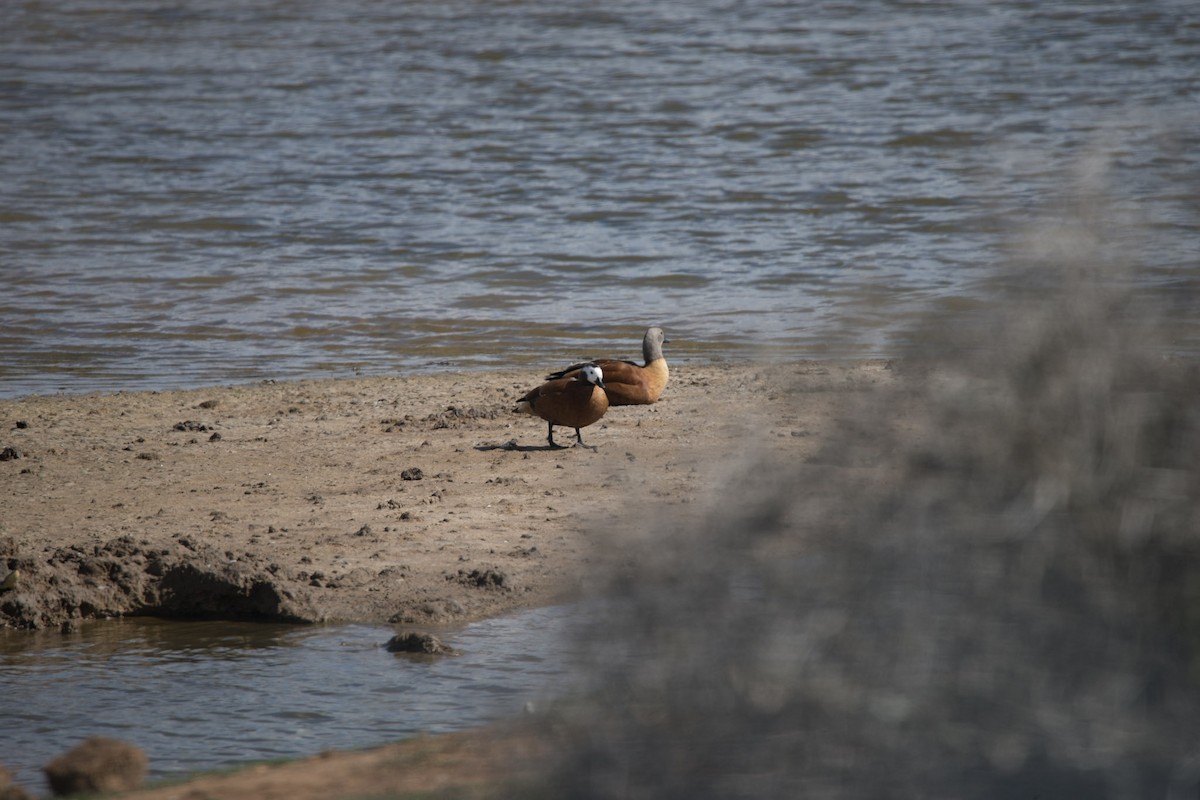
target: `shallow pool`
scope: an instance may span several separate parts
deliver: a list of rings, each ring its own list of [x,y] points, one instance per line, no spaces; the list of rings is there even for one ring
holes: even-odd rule
[[[151,780],[226,767],[242,762],[303,756],[325,750],[369,747],[423,732],[447,732],[514,715],[565,690],[570,673],[569,608],[555,607],[433,632],[462,655],[428,660],[391,654],[383,646],[396,630],[389,626],[359,625],[305,627],[223,622],[181,622],[136,618],[92,623],[71,634],[0,631],[0,693],[3,697],[4,724],[0,726],[0,761],[16,773],[16,781],[33,792],[48,793],[40,767],[89,736],[102,735],[131,742],[149,753]]]

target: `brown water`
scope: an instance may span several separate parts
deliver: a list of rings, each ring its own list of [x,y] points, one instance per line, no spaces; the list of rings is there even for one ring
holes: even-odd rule
[[[534,371],[577,355],[635,351],[645,324],[665,325],[677,359],[740,355],[756,345],[799,356],[891,353],[893,333],[923,306],[990,300],[974,281],[1002,252],[1010,231],[1040,214],[1085,154],[1101,153],[1115,200],[1148,235],[1136,244],[1147,284],[1194,292],[1185,271],[1195,266],[1200,28],[1191,0],[1142,3],[940,2],[622,2],[595,4],[458,0],[160,3],[64,0],[5,5],[0,43],[0,394],[187,386],[253,380],[528,363]]]
[[[564,633],[571,610],[551,607],[438,633],[444,641],[463,652],[458,657],[424,661],[391,654],[381,647],[395,631],[377,626],[304,627],[222,622],[182,623],[143,619],[90,623],[73,635],[0,631],[0,693],[3,697],[4,724],[0,726],[0,762],[16,772],[18,781],[31,790],[47,791],[40,767],[91,735],[111,736],[134,743],[148,753],[152,780],[258,760],[297,757],[325,750],[369,747],[424,732],[444,732],[520,715],[527,703],[539,704],[567,690],[570,668],[570,644]]]

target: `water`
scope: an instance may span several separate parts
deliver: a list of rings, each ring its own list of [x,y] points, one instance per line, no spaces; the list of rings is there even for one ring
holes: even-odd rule
[[[1109,160],[1115,200],[1148,235],[1137,247],[1149,283],[1177,287],[1195,261],[1200,29],[1191,0],[1142,3],[918,2],[880,0],[816,3],[622,0],[603,4],[438,0],[123,2],[64,0],[6,5],[0,44],[0,394],[190,386],[253,380],[554,362],[599,352],[633,353],[647,323],[667,327],[676,359],[739,355],[758,345],[796,355],[887,355],[895,330],[926,305],[979,297],[976,279],[1001,256],[1010,233],[1052,203],[1072,164],[1097,150]]]
[[[429,661],[392,654],[381,647],[395,631],[377,626],[302,627],[226,622],[180,623],[140,618],[89,624],[70,636],[0,630],[0,693],[4,698],[4,724],[0,726],[0,759],[27,789],[48,792],[40,767],[92,734],[119,738],[143,748],[150,757],[150,779],[166,778],[258,760],[306,756],[328,749],[365,748],[424,732],[447,732],[519,715],[527,702],[538,703],[567,690],[570,647],[564,630],[571,612],[561,607],[531,611],[438,634],[463,655]]]

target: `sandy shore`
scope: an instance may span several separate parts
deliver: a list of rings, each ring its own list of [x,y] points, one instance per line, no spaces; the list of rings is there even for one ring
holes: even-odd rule
[[[136,614],[271,620],[392,622],[398,626],[466,621],[572,598],[622,554],[621,539],[696,521],[730,498],[721,486],[775,460],[802,460],[813,455],[856,396],[895,380],[888,362],[676,364],[664,397],[653,407],[616,407],[583,434],[594,448],[548,449],[543,421],[511,412],[514,400],[538,382],[538,374],[499,372],[261,384],[182,391],[31,397],[0,402],[0,572],[19,571],[15,586],[0,592],[0,626],[72,630],[94,618]],[[137,794],[155,798],[194,796],[308,798],[416,791],[472,796],[535,778],[549,746],[544,732],[508,726],[209,776]],[[573,433],[559,428],[559,441],[572,441]]]
[[[660,516],[702,513],[712,487],[751,450],[773,449],[786,458],[805,458],[850,393],[890,379],[885,362],[807,363],[785,365],[747,364],[675,365],[668,390],[654,407],[617,407],[584,434],[595,449],[547,449],[544,422],[510,412],[514,399],[539,380],[528,373],[496,372],[262,384],[183,391],[31,397],[0,402],[0,568],[20,570],[16,587],[0,595],[0,625],[30,628],[77,625],[88,618],[130,614],[306,621],[385,621],[414,624],[468,620],[558,601],[578,590],[607,550],[605,532],[652,527]],[[560,428],[560,442],[574,437]],[[783,402],[797,392],[802,402]]]

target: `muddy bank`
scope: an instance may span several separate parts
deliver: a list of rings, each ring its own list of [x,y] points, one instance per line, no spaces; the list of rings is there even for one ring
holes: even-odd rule
[[[81,619],[141,614],[180,618],[212,618],[266,620],[284,622],[313,622],[322,617],[301,583],[303,577],[260,555],[249,554],[239,560],[208,545],[198,545],[185,537],[156,544],[127,535],[102,544],[87,546],[78,544],[44,549],[36,555],[25,555],[10,535],[0,542],[0,557],[17,573],[12,588],[0,596],[0,614],[10,626],[36,629],[57,626],[67,631]]]
[[[13,587],[0,592],[0,625],[22,628],[70,627],[86,619],[130,614],[300,622],[357,621],[421,623],[470,620],[565,599],[576,591],[607,552],[591,545],[608,530],[653,526],[664,517],[702,516],[713,486],[757,451],[792,459],[810,455],[839,408],[855,395],[892,379],[887,363],[675,364],[666,394],[656,406],[614,408],[587,433],[598,449],[547,449],[542,421],[510,413],[513,401],[540,380],[537,374],[499,372],[261,384],[172,392],[33,397],[0,402],[0,572],[17,571]]]

